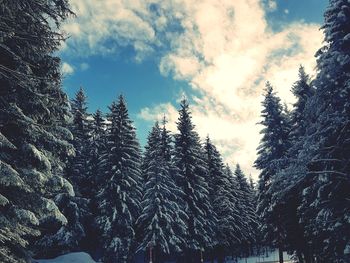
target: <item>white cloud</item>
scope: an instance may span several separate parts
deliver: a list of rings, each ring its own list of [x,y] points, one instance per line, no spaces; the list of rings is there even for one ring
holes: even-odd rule
[[[61,66],[61,73],[64,75],[69,76],[67,75],[72,75],[74,72],[75,71],[73,66],[72,66],[66,62],[63,62]]]
[[[275,11],[277,9],[277,5],[276,0],[268,0],[267,4],[269,12],[270,11]]]
[[[277,8],[276,1],[240,0],[110,0],[102,1],[72,0],[72,4],[78,16],[78,20],[73,20],[64,27],[72,36],[67,44],[68,49],[79,50],[86,54],[117,52],[119,48],[128,45],[132,46],[136,52],[136,60],[140,61],[146,56],[153,54],[159,61],[159,69],[162,74],[171,76],[177,79],[187,81],[200,97],[193,97],[194,103],[192,107],[194,121],[201,136],[205,136],[209,133],[230,163],[239,162],[247,172],[252,173],[256,179],[257,173],[252,167],[260,137],[258,123],[261,108],[262,92],[266,80],[270,80],[283,100],[290,103],[294,99],[290,92],[291,85],[296,79],[299,64],[303,64],[309,73],[313,73],[315,65],[314,54],[321,44],[322,34],[318,25],[300,22],[287,25],[280,32],[273,32],[266,22],[266,12]],[[168,115],[174,130],[177,113],[173,105],[165,103],[142,109],[138,117],[147,120],[161,119],[165,111]]]
[[[76,54],[83,56],[94,54],[108,54],[118,52],[119,48],[129,45],[133,47],[141,57],[151,51],[150,43],[156,43],[154,28],[146,21],[142,17],[142,12],[147,9],[146,4],[142,1],[135,0],[131,1],[113,0],[96,1],[86,0],[72,0],[70,3],[74,12],[75,12],[78,18],[72,18],[68,23],[63,26],[64,31],[71,36],[63,48],[66,52],[72,51]]]
[[[150,108],[149,107],[143,108],[140,112],[137,117],[144,120],[149,121],[157,121],[161,122],[165,116],[167,121],[167,125],[169,130],[173,132],[176,132],[176,123],[178,116],[178,112],[176,108],[170,103],[163,103],[165,104],[160,104]]]

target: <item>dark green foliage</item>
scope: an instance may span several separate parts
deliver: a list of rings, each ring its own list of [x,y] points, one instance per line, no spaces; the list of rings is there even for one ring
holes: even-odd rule
[[[273,194],[271,190],[271,185],[278,171],[283,168],[285,155],[289,147],[288,136],[290,128],[289,127],[289,123],[281,105],[280,100],[275,94],[270,83],[267,82],[265,98],[262,104],[263,108],[261,116],[263,119],[260,124],[264,126],[263,130],[261,132],[263,136],[258,149],[258,158],[255,162],[255,165],[260,171],[258,186],[259,195],[258,196],[258,211],[263,224],[262,232],[263,232],[265,241],[277,244],[281,244],[282,237],[280,228],[281,224],[281,218],[278,217],[278,212],[276,219],[276,214],[272,212],[275,204],[272,198]]]
[[[68,222],[53,201],[56,195],[62,193],[74,194],[72,187],[62,176],[65,158],[74,153],[72,146],[66,141],[72,137],[70,133],[66,128],[66,122],[69,115],[67,98],[61,89],[60,60],[52,55],[58,48],[63,37],[57,30],[60,24],[71,13],[66,0],[54,1],[7,1],[1,2],[0,11],[0,24],[1,28],[0,49],[0,179],[0,262],[23,262],[28,261],[28,254],[25,247],[31,237],[40,235],[37,226],[45,232],[54,226],[58,227]]]
[[[299,69],[299,78],[292,88],[293,93],[297,99],[293,106],[293,110],[288,113],[290,119],[286,125],[286,129],[290,129],[288,140],[283,143],[288,148],[284,156],[278,162],[278,170],[271,183],[269,191],[271,195],[271,213],[278,222],[279,233],[283,238],[283,247],[291,253],[295,253],[300,258],[302,254],[308,257],[308,246],[304,237],[304,233],[303,227],[300,223],[297,214],[297,209],[301,201],[301,196],[299,191],[295,184],[305,173],[305,159],[298,160],[299,155],[303,147],[304,140],[304,136],[309,126],[311,118],[306,117],[305,109],[310,102],[310,98],[314,95],[314,89],[309,86],[309,78],[302,66]],[[278,223],[274,220],[274,224]]]
[[[89,190],[87,193],[87,197],[91,199],[93,203],[95,199],[99,190],[99,188],[103,180],[101,166],[100,162],[102,154],[106,151],[106,141],[107,137],[105,120],[101,111],[97,110],[93,115],[93,120],[91,124],[90,138],[88,146],[88,163],[87,175],[89,183]]]
[[[234,179],[230,171],[226,171],[220,154],[207,136],[207,138],[204,147],[208,169],[209,195],[213,209],[211,213],[214,220],[214,229],[215,236],[212,237],[212,243],[219,248],[225,248],[239,244],[242,239],[242,220],[240,206],[238,205],[239,200],[237,184],[232,183]]]
[[[185,238],[186,242],[186,249],[191,251],[200,250],[212,245],[213,229],[212,213],[212,209],[209,197],[208,177],[207,168],[202,147],[201,146],[198,134],[194,130],[194,126],[191,119],[191,115],[187,101],[183,100],[180,105],[179,116],[177,124],[178,132],[175,136],[175,141],[174,160],[180,177],[177,183],[180,185],[184,193],[184,211],[187,215],[186,225],[188,229],[188,233]]]
[[[142,173],[146,179],[143,189],[142,211],[137,223],[142,229],[142,240],[140,248],[145,250],[150,242],[152,242],[158,256],[162,253],[167,254],[180,252],[184,244],[183,238],[187,231],[184,219],[187,219],[187,215],[181,210],[183,209],[181,199],[183,196],[183,192],[175,183],[176,175],[176,171],[173,166],[170,154],[172,150],[170,143],[170,137],[164,125],[162,130],[157,123],[156,123],[149,135],[145,155],[149,157],[144,161]]]
[[[244,238],[243,238],[241,243],[251,245],[256,243],[257,237],[257,230],[259,226],[257,217],[256,212],[256,198],[254,190],[248,183],[247,179],[245,175],[237,163],[234,175],[238,185],[238,189],[237,190],[240,194],[239,198],[241,205],[241,211],[240,215],[242,219],[242,223],[244,227],[241,234],[244,234]]]
[[[88,120],[87,103],[87,98],[82,88],[80,88],[75,97],[71,103],[73,120],[72,121],[70,129],[72,133],[74,138],[72,142],[75,148],[76,152],[75,156],[70,160],[69,166],[67,170],[67,174],[70,179],[71,180],[76,191],[77,196],[81,197],[86,198],[90,191],[90,186],[88,176],[89,149],[90,137],[90,125]]]
[[[349,56],[350,46],[350,2],[343,0],[330,0],[330,4],[325,14],[325,23],[323,27],[325,35],[325,44],[317,53],[317,75],[312,84],[315,88],[310,88],[308,77],[300,67],[299,78],[292,90],[297,99],[291,114],[291,128],[290,137],[291,143],[282,162],[280,157],[275,157],[271,160],[263,159],[258,167],[264,175],[263,163],[277,164],[277,175],[270,177],[270,199],[263,198],[269,200],[273,226],[278,226],[286,247],[289,251],[295,253],[299,261],[309,263],[316,257],[318,262],[348,262],[350,256],[344,254],[350,243],[350,205],[349,201],[350,175],[349,157],[350,149],[350,122],[349,118],[350,62]]]
[[[349,112],[350,84],[350,62],[349,58],[350,44],[350,2],[343,0],[331,0],[325,15],[325,23],[323,27],[325,34],[325,46],[320,49],[317,54],[318,74],[315,80],[316,92],[313,99],[318,104],[316,119],[313,125],[314,132],[311,136],[313,141],[317,142],[314,146],[315,150],[311,152],[309,161],[307,165],[308,172],[303,181],[303,200],[300,209],[302,221],[305,225],[308,237],[312,242],[314,251],[319,257],[320,262],[345,262],[344,250],[350,243],[350,235],[344,233],[350,233],[350,197],[348,189],[350,188],[350,167],[349,163],[350,141],[350,116]]]
[[[112,103],[108,119],[110,123],[108,127],[107,144],[106,150],[101,159],[101,164],[103,172],[103,180],[101,183],[101,189],[98,195],[98,201],[99,215],[97,219],[97,223],[102,233],[102,238],[104,253],[104,262],[126,262],[133,254],[131,250],[135,238],[134,225],[140,213],[141,187],[140,160],[141,162],[140,149],[139,144],[136,138],[135,129],[129,117],[124,99],[121,95],[118,101]]]

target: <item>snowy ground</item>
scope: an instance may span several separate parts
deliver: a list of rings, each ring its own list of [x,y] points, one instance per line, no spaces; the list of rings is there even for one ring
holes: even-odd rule
[[[33,263],[96,263],[87,253],[81,252],[75,252],[77,253],[72,253],[61,256],[58,257],[54,259],[38,260],[34,260]],[[260,263],[267,262],[271,263],[274,262],[278,262],[278,252],[277,251],[269,253],[268,257],[264,256],[257,257],[253,257],[238,259],[238,261],[229,259],[229,257],[226,261],[226,263]],[[284,263],[288,263],[293,261],[290,261],[290,257],[285,253],[284,254]]]
[[[90,255],[84,252],[78,252],[74,253],[71,253],[64,255],[58,257],[54,259],[42,260],[34,260],[33,263],[96,263],[91,257]]]
[[[273,252],[270,252],[268,256],[269,257],[263,256],[255,256],[247,258],[242,258],[237,260],[239,261],[231,260],[227,260],[226,263],[249,263],[268,262],[270,263],[275,262],[277,263],[279,259],[278,256],[278,252],[277,250]],[[283,255],[284,261],[286,263],[290,263],[292,262],[290,257],[285,251]]]

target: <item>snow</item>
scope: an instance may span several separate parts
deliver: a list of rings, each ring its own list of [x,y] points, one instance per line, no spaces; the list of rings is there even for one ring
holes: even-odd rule
[[[16,170],[15,170],[9,165],[5,163],[0,160],[0,168],[1,174],[0,181],[0,185],[9,186],[22,187],[20,188],[24,187],[24,183],[22,179],[19,176],[19,175]]]
[[[30,144],[26,144],[24,145],[23,146],[23,150],[24,150],[29,153],[30,156],[36,160],[40,161],[41,165],[43,165],[47,171],[50,171],[51,169],[51,164],[49,160],[44,153],[37,149],[34,145]]]
[[[45,206],[44,209],[47,211],[48,217],[53,216],[56,221],[61,222],[62,225],[66,225],[68,223],[67,219],[61,212],[53,200],[42,197],[41,199],[43,202]]]
[[[76,253],[71,253],[64,255],[58,257],[53,259],[34,259],[32,263],[96,263],[91,257],[90,255],[84,252],[74,252]],[[233,260],[228,257],[226,258],[225,263],[245,263],[270,262],[268,263],[274,262],[278,263],[278,250],[267,253],[269,254],[267,258],[266,255],[258,256],[252,256],[248,258],[233,259]],[[291,257],[284,251],[283,255],[285,263],[292,263]],[[166,263],[174,263],[176,262],[170,261],[166,261]],[[139,262],[144,262],[142,261],[136,261]],[[113,240],[117,242],[117,240]],[[208,263],[210,262],[205,262]]]
[[[29,211],[30,210],[20,209],[15,209],[15,213],[18,218],[19,219],[23,221],[23,222],[27,222],[33,225],[39,225],[39,221],[33,212]]]
[[[248,258],[241,258],[237,260],[239,261],[231,260],[226,260],[226,262],[224,263],[255,263],[259,262],[264,263],[262,262],[267,262],[271,263],[274,262],[278,263],[279,259],[278,252],[278,250],[276,250],[272,252],[269,252],[267,258],[266,255],[257,256],[253,256]],[[283,254],[284,262],[287,263],[291,263],[292,261],[290,256],[285,252]]]
[[[76,253],[71,253],[64,255],[58,257],[53,259],[44,259],[34,260],[33,263],[96,263],[91,257],[91,256],[84,252],[74,252]]]
[[[0,194],[0,206],[6,206],[9,202],[9,200],[4,196]]]

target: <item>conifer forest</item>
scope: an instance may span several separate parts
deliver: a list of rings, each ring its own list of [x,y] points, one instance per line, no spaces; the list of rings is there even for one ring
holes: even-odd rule
[[[276,250],[278,257],[274,262],[323,263],[350,263],[350,0],[328,0],[321,29],[323,40],[317,50],[312,50],[317,64],[313,74],[302,65],[293,69],[298,75],[292,86],[286,87],[295,97],[293,104],[287,105],[276,90],[272,80],[264,79],[265,87],[260,94],[260,121],[255,127],[261,135],[253,167],[258,171],[256,179],[248,174],[238,160],[229,160],[210,134],[203,138],[198,132],[192,108],[193,100],[184,95],[177,102],[177,118],[174,123],[164,111],[163,117],[153,121],[145,142],[140,142],[135,115],[130,114],[128,100],[137,95],[115,90],[115,97],[108,98],[109,105],[99,105],[99,109],[92,111],[89,106],[96,99],[84,89],[84,79],[80,79],[81,87],[70,97],[63,87],[64,79],[60,49],[71,37],[63,31],[66,21],[79,18],[79,14],[72,10],[70,0],[0,0],[0,263],[38,262],[75,252],[86,252],[95,262],[114,263],[164,263],[241,262],[238,258],[247,258]]]

